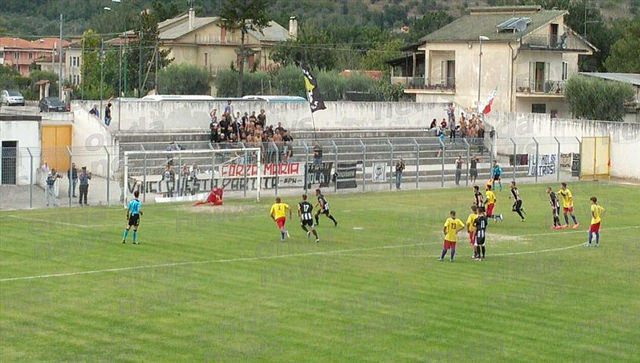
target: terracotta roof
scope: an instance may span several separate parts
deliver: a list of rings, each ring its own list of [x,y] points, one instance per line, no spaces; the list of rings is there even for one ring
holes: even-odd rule
[[[48,50],[58,46],[59,38],[43,38],[32,41],[30,41],[20,38],[4,37],[0,37],[0,46],[11,49],[46,49]],[[67,47],[70,43],[66,40],[62,40],[62,46]]]

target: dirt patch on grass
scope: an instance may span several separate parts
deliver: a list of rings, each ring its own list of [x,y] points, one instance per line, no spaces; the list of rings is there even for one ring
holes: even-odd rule
[[[216,206],[209,204],[204,204],[196,206],[188,205],[183,206],[183,210],[193,213],[218,213],[227,214],[240,213],[256,209],[256,206],[242,204],[238,205],[231,204],[229,205],[225,204]]]
[[[523,236],[516,236],[497,234],[491,233],[487,233],[487,235],[486,239],[491,242],[522,242],[528,240]]]

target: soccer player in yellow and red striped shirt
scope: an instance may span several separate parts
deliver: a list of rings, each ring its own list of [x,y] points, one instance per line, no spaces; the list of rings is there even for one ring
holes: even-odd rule
[[[445,235],[443,244],[443,248],[441,256],[439,260],[442,261],[446,254],[448,249],[451,249],[451,254],[450,261],[452,262],[454,258],[457,237],[457,233],[463,229],[464,229],[464,225],[462,221],[456,217],[456,212],[452,210],[450,213],[450,217],[445,221],[443,231]]]
[[[590,198],[591,222],[588,235],[588,242],[587,246],[591,247],[592,243],[592,238],[595,233],[595,247],[599,246],[599,231],[601,220],[601,215],[606,211],[603,207],[597,204],[597,199],[594,195]]]
[[[485,195],[486,215],[487,218],[493,218],[491,219],[501,220],[503,219],[501,214],[497,214],[495,215],[493,214],[493,210],[495,206],[496,198],[491,185],[488,184],[484,187],[486,188]]]
[[[570,214],[574,223],[573,228],[575,229],[579,227],[579,224],[573,212],[574,210],[573,197],[571,191],[567,188],[567,184],[563,181],[561,184],[561,189],[556,193],[559,195],[562,202],[563,212],[565,223],[561,228],[568,228],[569,226],[568,214]]]
[[[285,228],[286,216],[287,210],[290,218],[292,217],[292,213],[291,209],[289,205],[281,202],[281,198],[277,197],[274,204],[271,207],[270,212],[270,216],[276,223],[281,233],[281,240],[284,241],[286,236],[287,238],[289,235],[288,231]]]

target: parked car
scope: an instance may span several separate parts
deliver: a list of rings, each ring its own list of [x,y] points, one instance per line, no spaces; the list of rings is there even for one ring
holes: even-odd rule
[[[20,105],[24,106],[25,102],[23,95],[19,92],[15,90],[3,90],[0,97],[0,102],[3,104],[10,105],[8,106],[15,105]]]
[[[59,98],[55,97],[46,97],[41,99],[39,103],[39,108],[40,112],[66,112],[66,106]]]

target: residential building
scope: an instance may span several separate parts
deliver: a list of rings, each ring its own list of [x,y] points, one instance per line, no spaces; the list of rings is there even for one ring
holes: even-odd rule
[[[3,55],[3,64],[13,66],[21,75],[25,76],[29,74],[31,65],[45,58],[51,59],[58,51],[60,39],[56,38],[42,38],[32,41],[19,38],[7,37],[0,37],[0,47],[4,48]],[[62,39],[62,48],[67,47],[70,43]]]
[[[569,109],[564,97],[564,82],[572,75],[578,73],[578,57],[593,54],[597,49],[565,24],[566,10],[545,10],[538,6],[507,6],[477,8],[471,9],[469,14],[421,38],[419,42],[405,48],[411,54],[386,62],[392,66],[392,81],[405,84],[405,93],[413,95],[417,102],[455,102],[471,109],[483,106],[492,90],[497,89],[492,109],[500,111],[549,113],[559,117],[568,117]]]
[[[232,63],[237,67],[240,59],[238,52],[241,39],[241,32],[227,29],[223,26],[221,17],[196,17],[194,12],[191,8],[186,14],[159,23],[159,39],[161,43],[161,47],[170,50],[169,58],[173,58],[173,64],[180,64],[186,63],[207,68],[214,78],[219,70],[229,68]],[[289,25],[295,28],[288,30],[272,20],[262,32],[250,31],[245,38],[245,68],[269,69],[275,65],[270,56],[273,45],[277,42],[286,40],[296,36],[297,28],[297,22],[293,18]],[[212,94],[216,93],[212,86]]]
[[[76,86],[80,84],[82,77],[81,67],[82,65],[82,42],[72,42],[65,50],[64,73],[64,77],[71,85]]]

